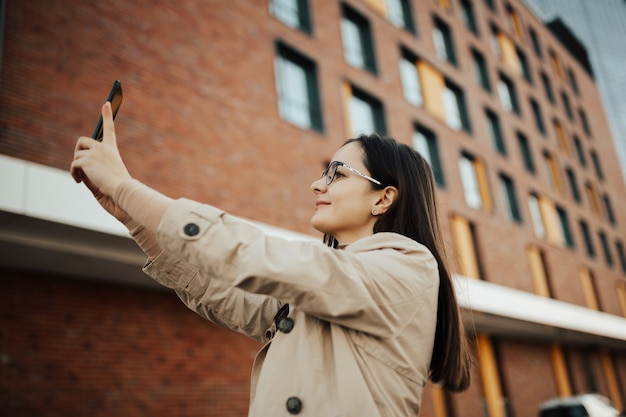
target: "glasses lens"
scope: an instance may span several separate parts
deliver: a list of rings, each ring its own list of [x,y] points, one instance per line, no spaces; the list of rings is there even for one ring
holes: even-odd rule
[[[326,184],[329,185],[333,182],[337,169],[337,168],[339,164],[335,161],[328,166],[326,177]]]

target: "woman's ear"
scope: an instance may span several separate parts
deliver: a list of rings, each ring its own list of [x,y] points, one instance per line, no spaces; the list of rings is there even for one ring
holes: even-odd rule
[[[381,190],[380,198],[372,209],[373,213],[375,211],[379,215],[383,214],[392,206],[396,199],[398,195],[398,189],[393,186],[388,186]]]

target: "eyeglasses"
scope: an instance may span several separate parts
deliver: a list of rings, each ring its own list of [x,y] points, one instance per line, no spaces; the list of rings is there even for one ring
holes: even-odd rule
[[[322,173],[321,178],[325,178],[327,185],[330,185],[334,180],[339,166],[343,167],[356,174],[364,178],[377,185],[381,186],[382,184],[381,182],[349,166],[342,162],[338,161],[334,161],[329,164],[326,170]]]

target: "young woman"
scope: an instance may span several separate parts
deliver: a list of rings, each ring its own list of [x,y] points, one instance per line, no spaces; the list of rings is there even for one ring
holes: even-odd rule
[[[71,173],[77,182],[85,182],[105,209],[128,227],[131,234],[149,257],[144,271],[165,286],[173,288],[187,306],[209,320],[245,334],[265,344],[254,361],[249,416],[283,415],[322,416],[418,416],[423,389],[429,379],[452,391],[462,391],[469,386],[471,356],[441,244],[432,174],[426,162],[410,147],[377,135],[363,136],[347,141],[335,154],[326,171],[310,186],[316,197],[312,225],[325,235],[325,245],[314,242],[288,242],[266,234],[214,207],[183,199],[172,200],[131,178],[119,155],[109,103],[103,105],[104,137],[101,143],[87,137],[78,138]]]

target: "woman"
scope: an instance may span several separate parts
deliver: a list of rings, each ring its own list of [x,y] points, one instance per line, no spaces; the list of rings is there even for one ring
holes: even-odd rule
[[[310,186],[317,199],[311,225],[324,234],[325,246],[315,242],[289,242],[263,234],[260,230],[214,207],[183,199],[172,200],[132,179],[118,153],[110,105],[103,105],[104,137],[101,143],[86,137],[78,138],[71,173],[77,182],[84,181],[104,208],[124,224],[149,258],[144,271],[162,284],[175,290],[184,303],[203,317],[265,343],[255,360],[252,373],[250,416],[281,415],[326,416],[406,416],[419,414],[423,387],[429,379],[452,391],[462,391],[469,385],[471,356],[442,250],[431,170],[419,154],[407,146],[373,134],[350,140],[336,152],[325,173]]]

